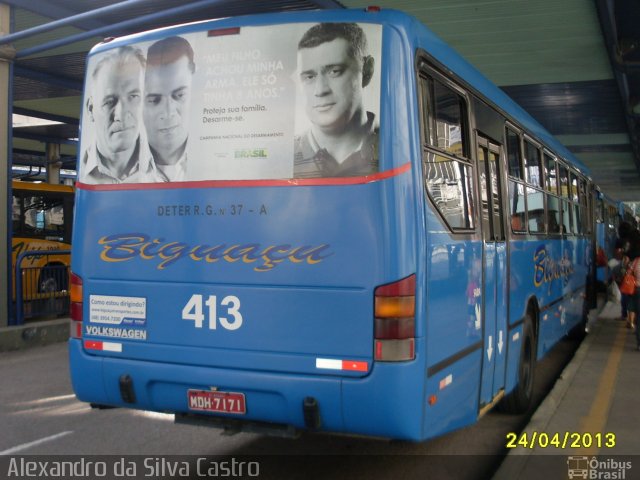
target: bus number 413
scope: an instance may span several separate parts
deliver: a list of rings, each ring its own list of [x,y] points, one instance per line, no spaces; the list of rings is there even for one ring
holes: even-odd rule
[[[242,314],[240,312],[240,300],[235,296],[226,296],[219,303],[216,295],[210,295],[205,302],[202,295],[193,294],[182,310],[182,320],[193,321],[196,328],[203,328],[205,319],[208,320],[208,328],[215,331],[219,325],[226,330],[236,330],[241,327],[243,320]],[[226,309],[226,316],[222,316],[218,317],[218,309]],[[207,307],[207,316],[204,312],[204,307]]]

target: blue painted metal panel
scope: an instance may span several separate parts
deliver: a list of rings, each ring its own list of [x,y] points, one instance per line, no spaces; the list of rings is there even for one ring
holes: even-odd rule
[[[479,379],[481,375],[482,353],[481,349],[478,349],[447,368],[428,378],[426,385],[426,399],[435,398],[436,400],[427,404],[424,419],[424,438],[430,438],[436,435],[469,425],[477,420],[478,400],[480,393]]]
[[[84,207],[75,229],[83,235],[74,244],[74,271],[83,278],[85,296],[100,295],[147,298],[147,318],[143,324],[130,327],[145,333],[147,344],[251,350],[313,356],[309,362],[299,361],[290,371],[315,371],[315,357],[325,355],[370,360],[372,355],[373,291],[376,286],[408,276],[416,270],[410,225],[402,225],[402,220],[415,215],[409,203],[390,213],[385,207],[397,194],[395,190],[382,187],[387,183],[407,184],[412,177],[407,173],[398,178],[362,186],[330,187],[207,188],[92,192],[79,189],[77,202]],[[229,332],[219,329],[195,328],[182,320],[183,310],[192,295],[216,296],[221,300],[231,295],[239,299],[244,320],[242,328]],[[127,357],[137,358],[138,344],[126,345]],[[84,308],[85,318],[90,318],[92,305],[86,301]],[[168,360],[161,348],[156,351],[155,360]],[[88,326],[83,334],[89,338],[92,332],[103,332]],[[146,350],[139,355],[147,359],[154,356]],[[128,212],[116,217],[109,212]]]

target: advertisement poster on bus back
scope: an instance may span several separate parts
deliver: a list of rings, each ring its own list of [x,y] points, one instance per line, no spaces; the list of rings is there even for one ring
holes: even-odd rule
[[[98,51],[89,58],[82,128],[80,179],[85,184],[225,180],[287,179],[311,176],[348,176],[362,173],[362,169],[313,170],[324,157],[334,155],[334,165],[344,165],[344,158],[357,164],[353,154],[371,150],[376,158],[368,159],[366,174],[377,172],[382,26],[370,24],[283,24],[285,25],[229,28],[170,34],[155,39]],[[339,156],[323,145],[332,135],[346,139]],[[305,164],[299,176],[296,171],[303,156]],[[336,137],[330,145],[341,145]],[[322,30],[338,30],[329,34]],[[300,153],[304,148],[312,154]]]

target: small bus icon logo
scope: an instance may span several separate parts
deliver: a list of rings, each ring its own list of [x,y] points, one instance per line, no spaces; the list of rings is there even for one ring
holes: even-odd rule
[[[567,461],[568,469],[568,473],[569,479],[577,478],[581,478],[586,480],[588,477],[589,461],[589,457],[585,456],[569,456]]]

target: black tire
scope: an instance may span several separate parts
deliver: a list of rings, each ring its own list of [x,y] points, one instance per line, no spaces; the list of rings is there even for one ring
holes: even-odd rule
[[[520,356],[518,367],[518,383],[514,390],[505,397],[501,403],[501,410],[507,413],[518,414],[525,413],[531,405],[533,398],[533,391],[536,361],[536,344],[532,318],[528,313],[525,319],[522,334],[522,340]]]

